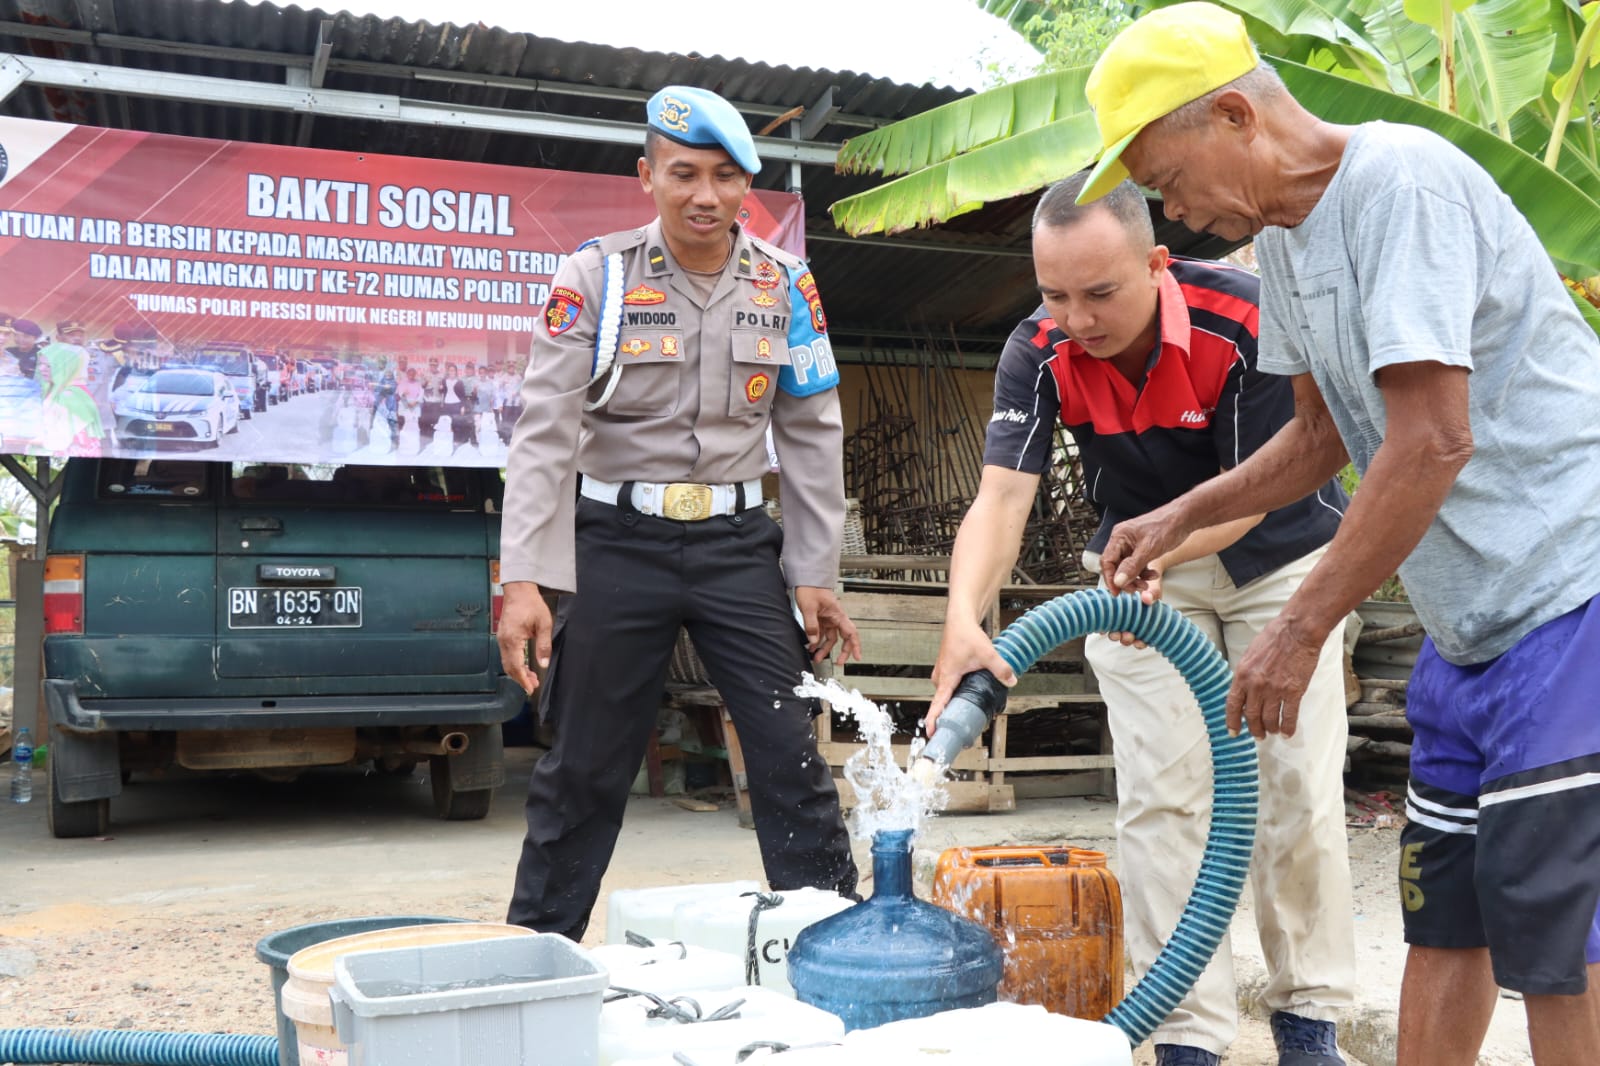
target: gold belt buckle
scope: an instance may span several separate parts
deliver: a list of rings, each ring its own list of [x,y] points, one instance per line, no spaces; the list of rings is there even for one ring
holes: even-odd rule
[[[670,483],[665,488],[663,499],[663,517],[681,521],[697,521],[712,517],[713,490],[709,485],[686,483]]]

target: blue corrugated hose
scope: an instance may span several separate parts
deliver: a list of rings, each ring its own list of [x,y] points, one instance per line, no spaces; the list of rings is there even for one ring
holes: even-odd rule
[[[20,1064],[78,1063],[111,1066],[278,1066],[278,1039],[274,1036],[231,1034],[176,1033],[127,1030],[78,1030],[59,1028],[0,1029],[0,1062]]]
[[[1193,987],[1227,931],[1243,887],[1254,842],[1258,800],[1258,772],[1255,742],[1248,734],[1230,738],[1225,727],[1225,703],[1232,672],[1212,642],[1177,611],[1162,603],[1144,605],[1136,594],[1111,595],[1103,590],[1087,590],[1056,598],[1033,609],[1006,628],[994,642],[999,654],[1019,675],[1060,644],[1095,632],[1130,632],[1166,657],[1184,678],[1200,705],[1212,753],[1214,798],[1208,836],[1196,882],[1176,928],[1147,974],[1103,1020],[1121,1029],[1135,1046],[1144,1041]]]

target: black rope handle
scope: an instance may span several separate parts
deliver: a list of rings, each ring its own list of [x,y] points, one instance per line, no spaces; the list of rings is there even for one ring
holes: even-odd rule
[[[759,986],[760,980],[757,937],[760,914],[766,910],[774,909],[782,905],[784,898],[779,894],[756,891],[743,893],[740,897],[755,896],[756,900],[750,911],[747,933],[747,944],[745,964],[745,984]]]

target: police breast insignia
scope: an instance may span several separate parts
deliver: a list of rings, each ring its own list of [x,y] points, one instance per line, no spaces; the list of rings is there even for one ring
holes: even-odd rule
[[[797,287],[805,298],[809,306],[813,325],[818,333],[827,333],[826,320],[817,287],[811,272],[808,271],[795,281]]]
[[[666,297],[664,292],[650,288],[644,285],[640,285],[623,296],[623,304],[634,305],[650,305],[659,304],[665,301]]]
[[[747,380],[745,391],[748,402],[756,403],[765,395],[770,383],[770,375],[764,371],[753,375]]]
[[[769,262],[762,262],[757,266],[754,281],[754,285],[763,290],[775,289],[779,283],[779,279],[777,271],[773,264]]]
[[[660,350],[663,358],[677,358],[680,354],[679,341],[677,337],[671,336],[663,336],[660,342]]]
[[[548,331],[551,336],[558,336],[572,327],[578,321],[584,302],[583,296],[575,291],[565,287],[555,287],[545,308],[545,317]]]
[[[757,357],[764,360],[770,360],[772,357],[771,341],[767,338],[763,337],[758,339],[756,350]]]
[[[651,343],[636,336],[621,344],[618,350],[632,357],[636,357],[653,348]]]
[[[692,111],[690,106],[672,96],[663,97],[658,115],[659,122],[668,129],[681,133],[689,132],[688,117]]]
[[[777,297],[766,291],[759,291],[751,297],[752,302],[758,306],[764,308],[770,308],[776,305],[778,301]]]

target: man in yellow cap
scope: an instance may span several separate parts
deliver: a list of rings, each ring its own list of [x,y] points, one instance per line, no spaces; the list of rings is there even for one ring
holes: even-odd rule
[[[536,929],[582,938],[620,829],[629,790],[655,727],[673,644],[686,627],[735,723],[746,761],[756,833],[767,878],[774,891],[811,886],[852,894],[857,878],[833,780],[810,731],[816,703],[794,695],[803,668],[836,647],[859,658],[859,637],[834,594],[844,517],[841,421],[836,368],[814,279],[803,261],[743,230],[737,216],[761,163],[744,117],[716,93],[690,86],[667,86],[647,103],[648,130],[637,174],[659,217],[645,225],[580,245],[555,277],[522,386],[523,408],[509,450],[501,551],[504,607],[498,633],[506,673],[541,695],[541,715],[555,728],[554,748],[539,761],[529,785],[528,825],[507,920]],[[769,426],[781,463],[782,530],[761,509]],[[554,620],[540,595],[545,590],[562,592]],[[546,674],[541,684],[527,665],[529,643]]]
[[[1537,1066],[1593,1064],[1600,1041],[1600,731],[1593,698],[1600,679],[1600,425],[1600,342],[1576,310],[1532,228],[1483,169],[1444,139],[1420,128],[1376,122],[1351,127],[1322,122],[1303,108],[1255,53],[1239,17],[1208,3],[1184,3],[1150,13],[1122,32],[1098,62],[1087,85],[1106,149],[1084,193],[1091,199],[1126,175],[1161,194],[1168,215],[1199,231],[1255,242],[1262,269],[1260,368],[1294,377],[1296,417],[1248,460],[1163,507],[1115,528],[1102,555],[1102,572],[1113,589],[1141,587],[1146,566],[1196,529],[1272,508],[1300,496],[1350,459],[1364,477],[1327,555],[1238,663],[1227,712],[1257,735],[1294,732],[1301,697],[1325,635],[1397,568],[1428,635],[1409,684],[1406,715],[1415,733],[1400,872],[1408,957],[1401,998],[1398,1060],[1404,1066],[1474,1064],[1500,986],[1523,993]]]

